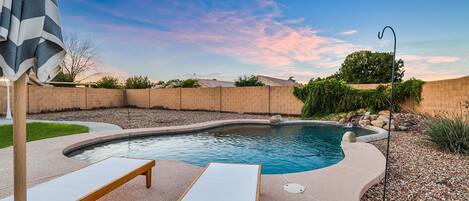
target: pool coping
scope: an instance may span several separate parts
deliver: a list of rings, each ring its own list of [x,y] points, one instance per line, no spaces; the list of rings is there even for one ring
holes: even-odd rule
[[[357,137],[357,143],[342,142],[341,146],[344,154],[343,160],[336,164],[324,168],[302,172],[285,174],[262,175],[262,186],[261,195],[268,198],[263,200],[292,200],[308,198],[308,200],[360,200],[361,197],[371,185],[378,183],[384,174],[384,157],[378,149],[372,145],[365,142],[386,138],[387,134],[384,129],[372,127],[365,127],[376,132],[375,134]],[[236,119],[232,120],[221,120],[181,126],[162,127],[107,131],[86,133],[28,142],[28,185],[35,185],[78,169],[88,166],[90,163],[75,160],[63,155],[77,149],[99,143],[131,137],[143,137],[152,135],[173,134],[198,131],[228,125],[245,124],[270,125],[270,120],[248,119]],[[11,194],[12,170],[11,147],[0,149],[0,156],[4,165],[0,169],[0,175],[7,179],[0,186],[0,197]],[[301,194],[291,194],[283,191],[282,185],[290,182],[302,184],[306,187],[306,191]],[[333,125],[343,125],[336,122],[330,121],[300,120],[293,120],[279,123],[281,125],[304,123],[317,123]],[[173,162],[159,161],[160,165],[167,164]],[[50,166],[52,161],[54,165]]]
[[[312,124],[323,124],[341,126],[346,126],[334,121],[310,120],[290,120],[272,124],[269,120],[259,119],[234,119],[230,120],[225,120],[211,121],[193,124],[177,126],[159,127],[146,128],[128,129],[116,131],[112,131],[96,132],[100,137],[85,140],[70,145],[63,149],[63,154],[66,155],[71,152],[90,146],[98,144],[122,139],[143,137],[183,133],[188,132],[194,132],[206,130],[229,125],[287,125],[311,123]],[[387,131],[381,128],[371,126],[361,127],[360,128],[371,130],[377,133],[364,136],[357,136],[357,142],[369,142],[384,139],[387,137]]]

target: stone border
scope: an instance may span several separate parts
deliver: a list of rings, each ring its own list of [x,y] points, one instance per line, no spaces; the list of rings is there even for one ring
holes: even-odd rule
[[[334,121],[308,120],[293,120],[272,124],[271,124],[269,120],[259,119],[234,119],[232,120],[227,120],[211,121],[187,125],[177,126],[159,127],[147,128],[127,129],[119,131],[105,132],[98,132],[99,137],[89,139],[72,144],[63,149],[63,154],[67,155],[72,152],[86,147],[117,140],[131,138],[146,137],[167,134],[180,134],[190,132],[196,132],[215,128],[224,126],[239,125],[282,125],[305,124],[322,124],[339,126],[344,125]],[[361,127],[360,128],[377,132],[378,133],[357,137],[357,141],[362,142],[369,142],[384,139],[388,136],[385,129],[369,126],[365,128]]]

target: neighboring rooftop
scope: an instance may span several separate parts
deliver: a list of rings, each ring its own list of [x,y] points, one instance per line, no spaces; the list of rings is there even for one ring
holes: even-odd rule
[[[300,84],[294,81],[282,79],[266,76],[262,75],[258,75],[257,78],[266,85],[269,86],[300,86]]]
[[[234,82],[226,81],[222,81],[214,79],[199,79],[197,80],[199,84],[202,87],[206,88],[217,87],[235,87]]]

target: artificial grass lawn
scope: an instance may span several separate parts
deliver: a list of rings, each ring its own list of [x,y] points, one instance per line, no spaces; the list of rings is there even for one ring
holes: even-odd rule
[[[61,136],[71,135],[72,134],[85,133],[89,132],[89,128],[85,126],[71,124],[53,123],[42,123],[37,122],[33,123],[27,123],[27,142],[32,141]],[[0,148],[11,146],[13,138],[12,133],[12,125],[4,125],[0,127]]]

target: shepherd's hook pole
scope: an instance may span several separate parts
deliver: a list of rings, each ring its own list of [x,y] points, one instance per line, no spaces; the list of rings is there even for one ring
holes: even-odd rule
[[[389,112],[388,131],[387,141],[386,154],[385,175],[384,179],[383,196],[383,201],[387,200],[386,199],[387,185],[388,175],[389,155],[389,151],[391,132],[391,127],[392,121],[393,115],[392,117],[393,109],[394,88],[395,74],[395,66],[396,46],[396,36],[395,32],[393,28],[389,26],[387,26],[383,28],[382,32],[378,32],[378,38],[382,40],[384,33],[386,29],[390,29],[392,32],[394,37],[394,41],[393,58],[392,62],[391,83],[391,88]]]

